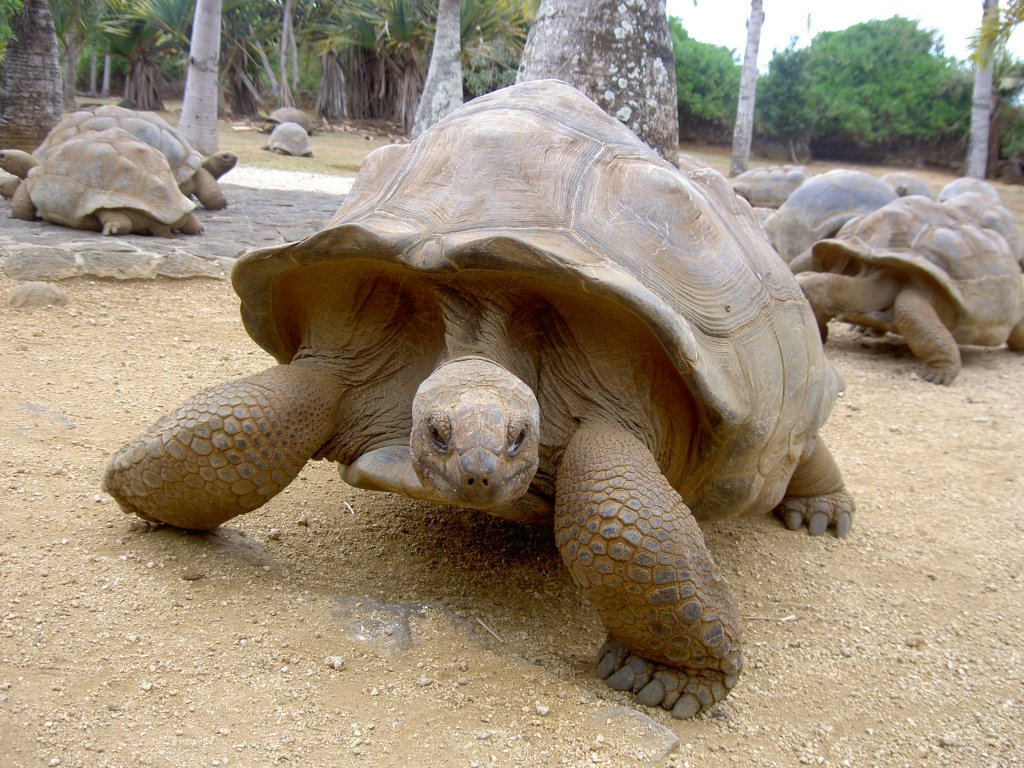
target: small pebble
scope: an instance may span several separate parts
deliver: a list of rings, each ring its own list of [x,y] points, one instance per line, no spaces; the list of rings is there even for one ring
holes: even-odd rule
[[[327,656],[324,660],[325,665],[335,670],[341,670],[345,668],[345,662],[340,656]]]

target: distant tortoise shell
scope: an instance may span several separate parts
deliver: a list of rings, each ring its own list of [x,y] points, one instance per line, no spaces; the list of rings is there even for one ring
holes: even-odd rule
[[[87,219],[100,209],[132,208],[143,212],[164,224],[173,225],[196,206],[180,192],[164,154],[120,128],[112,128],[102,131],[91,131],[70,137],[50,149],[40,164],[30,171],[26,180],[30,199],[43,219],[67,226],[81,228]]]
[[[276,126],[270,136],[266,149],[284,154],[296,156],[309,156],[313,154],[309,144],[309,137],[307,131],[299,124],[292,122],[283,122]]]
[[[51,149],[72,137],[91,131],[102,131],[112,128],[120,128],[159,151],[165,156],[176,181],[179,185],[191,178],[202,165],[202,155],[196,150],[173,128],[164,119],[154,112],[132,110],[114,105],[104,105],[94,109],[72,112],[53,128],[44,141],[32,154],[42,160]]]
[[[804,165],[782,165],[750,170],[740,174],[732,181],[733,189],[754,207],[771,208],[778,209],[796,189],[809,179],[812,175]]]
[[[659,344],[697,405],[695,442],[663,449],[690,454],[696,444],[700,462],[676,486],[696,515],[708,517],[767,512],[781,500],[796,464],[808,454],[842,384],[824,357],[815,321],[791,272],[772,250],[751,212],[717,171],[684,158],[684,172],[661,159],[626,128],[575,89],[558,81],[538,80],[497,91],[470,102],[408,144],[386,146],[368,155],[347,200],[324,230],[298,242],[251,251],[238,261],[232,275],[245,326],[254,340],[283,363],[290,362],[308,341],[309,312],[336,306],[312,296],[323,284],[376,274],[366,289],[420,302],[417,339],[393,340],[415,350],[443,341],[446,331],[435,290],[452,285],[466,302],[481,285],[551,291],[597,313],[614,305],[632,313]],[[361,330],[344,325],[347,314],[342,306],[328,324],[337,336],[359,335]],[[431,361],[438,352],[431,347],[421,353]]]
[[[911,173],[895,171],[884,174],[879,178],[894,190],[896,194],[901,197],[917,195],[935,199],[936,195],[935,191],[929,183],[919,176]]]
[[[875,210],[897,198],[896,193],[880,179],[863,172],[844,169],[838,169],[813,177],[799,187],[775,213],[766,219],[764,226],[773,245],[788,264],[819,240],[834,236],[846,222],[856,217]]]
[[[941,189],[937,196],[937,201],[942,202],[956,196],[969,192],[977,192],[988,196],[998,203],[1002,204],[998,190],[992,185],[983,180],[971,177],[961,177],[950,182]]]
[[[315,128],[314,122],[304,110],[292,107],[282,107],[272,111],[268,117],[270,123],[279,124],[290,122],[300,125],[307,133],[312,133]]]
[[[1024,283],[1018,263],[1005,239],[995,231],[983,228],[963,213],[944,204],[919,196],[902,198],[851,222],[835,237],[815,244],[812,257],[812,270],[857,276],[872,268],[892,270],[930,286],[948,297],[957,310],[955,327],[950,329],[957,343],[997,346],[1005,342],[1012,328],[1024,315]]]
[[[1005,238],[1013,254],[1024,270],[1024,247],[1016,220],[1012,213],[990,195],[980,190],[964,192],[944,199],[943,204],[958,210],[979,226],[996,231]]]

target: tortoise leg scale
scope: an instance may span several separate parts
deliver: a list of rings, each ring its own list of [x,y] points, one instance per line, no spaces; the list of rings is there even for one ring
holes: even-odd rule
[[[610,637],[601,651],[597,673],[614,689],[633,691],[639,704],[664,707],[680,718],[689,717],[721,700],[735,683],[742,665],[738,622],[731,591],[706,546],[699,527],[683,501],[661,473],[648,448],[622,428],[608,424],[582,425],[570,440],[559,464],[556,492],[555,529],[557,546],[574,580],[597,609]]]
[[[115,498],[124,511],[152,521],[187,529],[210,530],[231,518],[261,506],[291,482],[310,458],[334,436],[341,384],[331,375],[306,366],[280,365],[248,377],[227,382],[198,393],[125,446],[108,460],[102,488]]]

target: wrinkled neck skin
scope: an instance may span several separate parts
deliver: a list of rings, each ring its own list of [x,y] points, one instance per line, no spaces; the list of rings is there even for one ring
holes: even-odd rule
[[[532,389],[508,369],[485,357],[469,355],[445,361],[419,386],[413,402],[410,444],[414,471],[423,485],[453,505],[486,510],[509,504],[521,498],[529,488],[538,467],[538,443],[540,431],[540,411],[537,399]]]

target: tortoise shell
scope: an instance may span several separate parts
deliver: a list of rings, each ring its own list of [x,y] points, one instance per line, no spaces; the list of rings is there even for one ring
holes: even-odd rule
[[[271,133],[266,149],[284,154],[295,156],[309,156],[313,154],[309,144],[309,136],[305,128],[294,122],[284,122],[277,125]]]
[[[775,213],[766,219],[764,226],[772,244],[788,264],[812,246],[816,241],[834,236],[846,222],[853,218],[877,209],[897,198],[896,193],[880,179],[863,172],[844,169],[838,169],[813,177],[799,187]]]
[[[179,185],[191,178],[202,165],[202,155],[189,144],[164,119],[154,112],[132,110],[114,105],[105,105],[89,110],[82,110],[71,113],[52,129],[44,141],[32,154],[42,160],[52,148],[59,145],[71,137],[90,131],[102,131],[112,128],[120,128],[164,154],[176,181]]]
[[[625,127],[568,84],[541,79],[507,88],[471,101],[408,144],[383,147],[368,156],[345,203],[323,230],[297,242],[251,251],[238,261],[232,275],[246,329],[255,341],[284,364],[311,347],[364,336],[355,308],[387,298],[408,312],[409,338],[390,338],[380,343],[404,344],[401,371],[378,371],[380,392],[390,392],[386,378],[428,374],[443,355],[446,335],[486,344],[487,329],[444,327],[445,302],[470,304],[512,292],[525,311],[544,305],[553,322],[532,318],[531,332],[513,337],[520,354],[529,358],[541,345],[555,352],[544,360],[557,361],[561,318],[575,311],[574,328],[595,356],[591,361],[628,389],[643,372],[629,366],[664,364],[675,386],[688,392],[693,409],[676,403],[678,425],[655,425],[660,445],[652,447],[662,466],[686,467],[665,473],[698,517],[767,512],[781,500],[796,463],[809,452],[842,384],[823,355],[815,321],[791,272],[773,251],[752,214],[719,173],[695,161],[683,160],[683,171],[660,158]],[[629,348],[609,348],[598,330],[611,318],[636,329],[636,346],[658,348],[658,361],[637,363]],[[542,403],[542,434],[562,401],[556,394]],[[557,453],[560,434],[546,434],[541,437]],[[314,323],[311,314],[334,313],[329,323]],[[624,397],[621,409],[642,407]],[[687,435],[678,445],[667,437]],[[396,413],[410,404],[395,402]]]
[[[30,171],[26,179],[29,197],[41,217],[49,221],[71,227],[88,228],[86,222],[98,209],[137,209],[165,224],[172,225],[196,207],[180,192],[164,154],[118,127],[102,131],[90,131],[70,137],[49,149],[41,163]]]
[[[955,324],[950,330],[958,344],[997,346],[1006,341],[1012,328],[1024,315],[1024,283],[1017,260],[1006,240],[994,230],[982,227],[959,209],[920,196],[899,199],[873,212],[850,222],[833,238],[816,243],[812,252],[812,270],[857,276],[878,268],[897,271],[907,279],[917,281],[946,296],[957,310]]]
[[[796,189],[809,179],[812,175],[805,166],[783,165],[750,170],[740,174],[732,181],[733,190],[755,207],[778,209]]]

